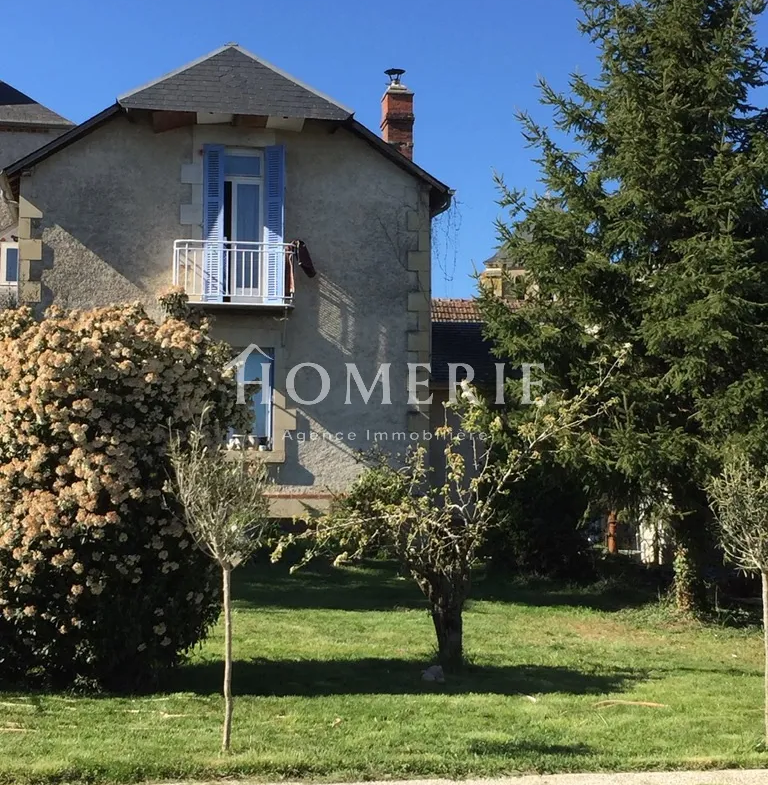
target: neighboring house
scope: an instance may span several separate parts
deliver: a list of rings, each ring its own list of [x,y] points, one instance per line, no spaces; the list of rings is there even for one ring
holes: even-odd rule
[[[5,168],[0,184],[11,207],[18,210],[20,298],[42,309],[53,302],[71,308],[140,300],[154,317],[161,318],[156,295],[174,283],[185,288],[194,306],[214,316],[214,333],[240,352],[255,343],[262,349],[245,360],[246,380],[267,388],[267,396],[254,396],[257,423],[254,433],[233,436],[272,464],[275,472],[274,513],[280,517],[303,513],[305,506],[324,507],[333,493],[345,490],[360,471],[358,452],[372,447],[378,434],[411,434],[429,429],[429,406],[408,406],[407,363],[430,362],[431,219],[450,205],[451,190],[412,161],[413,94],[401,84],[396,70],[382,100],[382,139],[356,121],[351,110],[232,44],[124,96],[96,116]],[[368,406],[354,383],[347,403],[347,363],[355,363],[366,386],[371,385],[382,363],[390,363],[392,405],[381,405],[382,385],[378,385]],[[294,239],[305,242],[318,274],[310,279],[296,263]],[[291,369],[312,362],[326,368],[332,385],[326,398],[314,404],[307,403],[323,392],[319,372],[306,365],[292,376]],[[405,441],[388,435],[386,447],[403,452]],[[290,382],[305,403],[296,403],[287,396]]]
[[[508,299],[514,298],[513,283],[517,278],[524,274],[525,270],[520,266],[520,262],[510,258],[506,250],[498,250],[494,255],[485,261],[483,270],[480,276],[480,284],[490,288],[496,296]]]
[[[496,384],[496,363],[500,361],[494,357],[491,344],[483,335],[484,324],[477,301],[470,299],[444,299],[434,298],[431,305],[432,323],[432,353],[430,390],[432,397],[430,412],[430,431],[434,435],[438,428],[449,425],[457,435],[462,431],[461,418],[445,406],[450,399],[451,365],[455,366],[454,380],[460,382],[468,378],[467,365],[472,369],[472,384],[484,395],[494,392]],[[443,484],[445,475],[444,440],[432,437],[429,447],[429,458],[433,471],[433,482],[437,485]],[[472,458],[472,444],[469,438],[465,441],[466,449],[461,451],[469,462]]]
[[[72,123],[5,82],[0,81],[0,170],[59,136],[72,127]],[[0,199],[0,307],[16,300],[18,279],[18,252],[16,215],[8,203]]]

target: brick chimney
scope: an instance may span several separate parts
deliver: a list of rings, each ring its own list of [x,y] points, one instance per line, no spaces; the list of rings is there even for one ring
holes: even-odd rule
[[[381,129],[383,139],[409,159],[413,159],[413,134],[414,118],[413,109],[414,93],[401,83],[401,77],[406,72],[402,69],[390,69],[385,72],[390,79],[390,83],[382,99],[382,114]]]

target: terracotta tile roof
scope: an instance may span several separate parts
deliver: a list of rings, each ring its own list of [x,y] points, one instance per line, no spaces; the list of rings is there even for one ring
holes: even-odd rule
[[[437,322],[442,323],[449,322],[472,323],[482,323],[482,319],[477,301],[472,299],[442,298],[432,299],[431,306],[431,318],[433,323]]]

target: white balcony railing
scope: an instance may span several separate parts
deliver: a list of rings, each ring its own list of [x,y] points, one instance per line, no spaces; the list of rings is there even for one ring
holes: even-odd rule
[[[19,300],[19,286],[18,282],[6,283],[0,283],[0,309],[16,305]]]
[[[293,300],[292,282],[293,244],[231,241],[175,240],[174,245],[173,276],[174,284],[183,287],[192,302],[221,303],[247,305],[280,306],[291,305]]]

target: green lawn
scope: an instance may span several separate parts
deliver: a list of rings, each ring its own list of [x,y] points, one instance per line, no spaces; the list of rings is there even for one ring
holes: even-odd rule
[[[756,632],[675,621],[651,598],[602,586],[581,590],[550,586],[480,584],[465,617],[466,646],[473,665],[443,686],[425,683],[419,677],[433,654],[431,623],[416,589],[384,567],[285,574],[284,569],[260,567],[241,574],[236,585],[234,753],[224,759],[218,754],[221,714],[220,629],[169,682],[166,693],[134,698],[81,698],[64,695],[0,693],[0,782],[130,781],[147,778],[249,774],[265,778],[344,778],[493,775],[504,773],[767,765],[768,755],[759,752],[762,724],[761,642]],[[599,705],[605,700],[653,702],[665,706]]]

